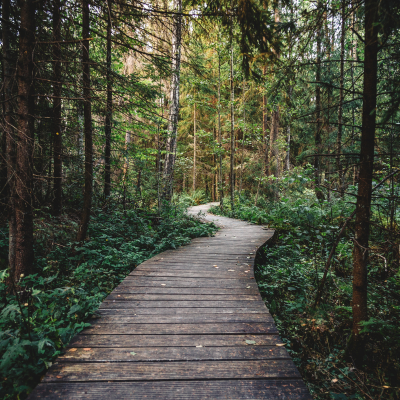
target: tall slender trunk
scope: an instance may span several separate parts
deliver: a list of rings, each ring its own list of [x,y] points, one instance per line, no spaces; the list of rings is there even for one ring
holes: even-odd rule
[[[315,150],[317,154],[314,159],[314,180],[316,197],[320,200],[324,199],[320,187],[320,156],[318,155],[321,151],[321,133],[322,129],[321,116],[321,108],[322,110],[321,101],[321,44],[322,40],[321,36],[322,26],[322,22],[321,18],[322,12],[322,5],[320,1],[318,3],[318,11],[317,42],[316,82],[316,121],[315,144]]]
[[[268,129],[268,118],[267,101],[267,97],[265,93],[263,95],[263,106],[262,110],[263,114],[262,118],[263,118],[262,122],[263,138],[263,151],[265,159],[264,161],[265,163],[265,175],[268,176],[270,175],[270,171],[269,164],[270,163],[269,156],[269,152]],[[267,69],[265,65],[263,68],[263,74],[265,80]]]
[[[182,0],[173,0],[173,6],[175,14],[174,19],[174,23],[172,39],[172,74],[170,94],[170,108],[169,113],[168,136],[166,144],[166,152],[163,175],[163,199],[170,201],[172,196],[173,186],[174,164],[175,166],[177,139],[177,131],[179,112],[179,100],[180,78],[181,48],[182,10]]]
[[[3,126],[6,142],[7,185],[6,192],[9,198],[8,209],[9,235],[9,247],[8,260],[11,278],[13,277],[15,268],[16,234],[15,199],[16,194],[15,191],[16,152],[16,140],[13,128],[11,100],[11,80],[10,57],[10,0],[3,0],[2,7],[3,20],[2,27],[3,53],[3,116],[4,126]]]
[[[129,130],[127,130],[125,136],[125,144],[124,148],[125,152],[124,158],[123,173],[123,210],[127,209],[126,208],[126,204],[127,184],[126,186],[127,179],[127,175],[129,167],[129,145],[131,141],[131,136],[132,132]],[[131,122],[131,116],[129,116],[128,119],[129,125]]]
[[[193,109],[194,115],[193,119],[194,125],[193,144],[194,144],[193,165],[193,191],[197,190],[196,189],[196,103],[194,103],[194,111]]]
[[[62,145],[61,122],[61,114],[62,110],[61,106],[61,92],[62,88],[61,79],[61,47],[60,43],[61,39],[61,16],[60,12],[61,2],[60,0],[54,0],[53,5],[53,57],[54,61],[53,68],[54,81],[53,88],[53,92],[54,96],[53,101],[53,135],[54,179],[54,189],[53,212],[54,216],[60,216],[62,212]]]
[[[220,55],[218,52],[218,110],[218,139],[219,155],[218,160],[219,158],[219,174],[218,183],[219,195],[220,207],[223,208],[223,199],[224,195],[223,188],[223,183],[222,160],[222,141],[221,118],[221,64]]]
[[[279,105],[276,105],[272,111],[271,120],[270,145],[270,153],[271,155],[270,160],[275,164],[273,165],[274,171],[274,176],[279,178],[280,174],[280,161],[278,143],[277,143],[279,132],[280,118]],[[276,24],[280,22],[279,2],[278,0],[277,6],[274,12],[274,19]],[[278,59],[280,54],[277,54]]]
[[[362,321],[366,321],[368,317],[367,302],[367,270],[370,217],[373,169],[376,115],[377,79],[377,69],[378,42],[377,25],[378,3],[373,0],[366,0],[365,9],[365,34],[364,57],[364,78],[362,124],[359,179],[356,208],[355,235],[355,241],[353,255],[353,318],[352,337],[350,347],[353,357],[358,365],[362,364],[364,345],[364,337],[360,334]]]
[[[90,72],[89,41],[90,33],[90,23],[89,4],[87,0],[82,0],[82,52],[83,74],[83,87],[84,109],[84,127],[85,149],[85,166],[84,177],[85,181],[84,192],[84,201],[80,224],[77,236],[77,241],[83,241],[86,236],[89,223],[92,201],[93,164],[92,124],[91,105]]]
[[[18,132],[17,155],[16,188],[15,214],[16,218],[16,238],[15,267],[13,279],[17,281],[22,274],[27,275],[31,273],[33,269],[34,254],[33,247],[33,219],[32,200],[33,178],[34,116],[33,77],[34,70],[33,59],[33,54],[35,31],[35,9],[32,0],[21,0],[19,51],[17,67],[18,93]]]
[[[111,156],[111,142],[112,120],[112,88],[113,84],[112,80],[111,61],[111,33],[112,27],[111,12],[112,2],[111,0],[107,0],[107,45],[106,64],[107,72],[106,70],[107,92],[106,112],[105,125],[105,160],[104,183],[104,197],[107,198],[111,195],[111,164],[110,160]]]
[[[280,165],[279,148],[277,143],[279,134],[280,117],[279,106],[275,106],[277,107],[272,111],[271,125],[270,138],[270,147],[271,159],[273,163],[273,172],[275,177],[280,177]]]
[[[239,194],[240,196],[242,189],[243,174],[244,160],[244,148],[246,132],[246,119],[245,98],[245,81],[243,81],[243,127],[242,148],[241,154],[240,173]]]
[[[230,33],[230,93],[230,103],[231,125],[230,152],[230,193],[231,209],[234,210],[234,202],[235,180],[234,172],[235,154],[235,143],[234,120],[234,86],[233,63],[233,25],[232,27],[233,22],[231,20]]]
[[[337,151],[338,155],[336,159],[336,167],[338,171],[339,179],[338,188],[340,192],[341,197],[343,197],[344,186],[344,180],[343,167],[341,162],[342,144],[343,122],[343,115],[344,85],[344,62],[345,40],[345,0],[342,0],[341,5],[341,37],[340,44],[341,42],[340,63],[339,95],[338,120]]]

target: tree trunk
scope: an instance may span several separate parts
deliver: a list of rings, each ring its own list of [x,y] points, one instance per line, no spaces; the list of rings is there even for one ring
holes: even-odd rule
[[[197,190],[196,189],[196,105],[194,102],[194,132],[193,141],[194,145],[193,164],[193,191]]]
[[[85,239],[89,223],[91,210],[92,198],[93,164],[92,124],[91,105],[90,75],[89,40],[84,40],[90,38],[90,23],[89,4],[87,0],[82,0],[82,35],[83,39],[82,46],[83,80],[84,115],[84,127],[85,149],[85,165],[84,176],[85,180],[84,193],[84,201],[80,224],[77,236],[77,241],[81,242]]]
[[[263,110],[262,108],[263,116],[262,128],[263,132],[263,149],[265,160],[265,175],[268,176],[270,175],[269,161],[269,157],[268,124],[268,118],[267,101],[267,97],[265,93],[263,95]],[[266,66],[264,66],[263,69],[263,75],[265,79],[266,73]]]
[[[218,182],[219,196],[220,206],[222,210],[223,204],[223,199],[224,195],[223,190],[223,182],[222,159],[222,141],[221,118],[221,63],[220,55],[218,52],[218,136],[219,158],[219,175]]]
[[[235,143],[234,120],[234,87],[233,64],[233,45],[232,22],[231,20],[230,35],[230,51],[231,55],[230,60],[230,103],[231,125],[230,152],[230,192],[231,210],[235,209],[234,208],[234,202],[235,180],[234,172],[235,154]]]
[[[321,53],[321,33],[322,29],[321,22],[322,5],[321,2],[318,2],[318,15],[317,40],[317,54],[316,77],[316,121],[315,144],[315,150],[318,155],[321,151],[321,133],[322,129],[321,116]],[[320,188],[320,158],[317,154],[314,159],[314,180],[315,190],[316,196],[318,200],[322,200],[324,197],[322,192]]]
[[[111,8],[112,4],[111,0],[107,0],[107,45],[106,64],[107,72],[106,70],[107,92],[106,114],[105,123],[105,160],[104,183],[104,196],[106,200],[111,194],[111,164],[110,160],[111,156],[111,142],[112,120],[112,82],[111,59],[111,32],[112,28],[111,13]]]
[[[53,90],[54,97],[53,100],[53,135],[54,179],[54,189],[53,212],[54,216],[60,216],[62,212],[62,146],[61,123],[61,114],[62,110],[61,105],[61,91],[62,87],[61,80],[61,48],[60,44],[61,38],[61,19],[60,10],[61,4],[60,0],[54,0],[53,5],[53,41],[55,42],[53,45],[53,57],[54,61],[53,68],[54,79]]]
[[[271,128],[270,135],[270,144],[271,160],[273,163],[273,170],[274,176],[278,178],[280,175],[280,169],[279,150],[277,140],[278,140],[279,130],[280,119],[279,106],[276,107],[272,112]]]
[[[346,1],[342,0],[341,7],[341,37],[340,44],[341,42],[340,65],[339,94],[338,121],[337,147],[337,151],[338,155],[336,161],[336,167],[338,171],[339,180],[338,187],[341,197],[343,197],[344,186],[343,177],[344,179],[343,168],[341,161],[342,145],[343,121],[342,122],[343,115],[344,85],[344,67],[345,35],[345,2]]]
[[[173,6],[175,14],[174,19],[174,23],[172,39],[172,73],[170,95],[170,104],[168,130],[168,136],[166,144],[166,152],[163,175],[163,199],[169,201],[171,200],[173,188],[173,178],[176,155],[177,137],[177,132],[179,112],[179,100],[180,78],[181,46],[182,12],[182,0],[173,0]]]
[[[16,196],[15,189],[16,153],[16,140],[13,128],[11,101],[11,83],[10,54],[10,44],[9,40],[10,36],[10,0],[3,0],[2,9],[3,24],[2,25],[3,55],[3,111],[4,131],[6,142],[6,155],[7,177],[8,182],[6,190],[9,199],[8,206],[9,238],[9,247],[8,260],[10,271],[10,276],[13,277],[15,269],[16,235],[15,197]]]
[[[33,53],[35,34],[35,9],[32,0],[21,0],[20,5],[21,9],[20,22],[19,53],[17,67],[18,93],[18,132],[17,155],[16,188],[15,214],[16,218],[16,241],[15,264],[14,281],[18,281],[21,275],[27,275],[32,273],[34,257],[33,244],[33,220],[32,199],[33,177],[34,122],[33,71]]]
[[[246,119],[245,98],[245,81],[243,81],[243,130],[241,158],[240,169],[240,176],[239,191],[239,195],[241,194],[242,188],[243,176],[244,156],[244,148],[246,132]]]
[[[367,266],[371,200],[374,154],[374,150],[376,115],[377,79],[377,65],[378,43],[377,26],[378,3],[373,0],[366,0],[365,11],[365,36],[364,59],[364,78],[362,124],[359,179],[356,208],[355,235],[355,241],[353,255],[353,319],[352,336],[350,344],[350,350],[357,365],[362,363],[364,351],[364,337],[360,334],[361,328],[360,323],[368,319],[367,304]]]

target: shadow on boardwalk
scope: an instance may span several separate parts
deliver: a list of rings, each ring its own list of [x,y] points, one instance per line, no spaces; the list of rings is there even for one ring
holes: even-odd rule
[[[214,222],[222,227],[215,237],[194,239],[190,245],[164,252],[141,264],[109,295],[99,308],[100,318],[94,321],[91,326],[73,339],[64,355],[60,356],[28,399],[245,399],[312,399],[306,387],[279,337],[272,318],[260,296],[254,277],[253,267],[257,249],[273,236],[273,231],[238,220],[206,214],[205,219]],[[188,210],[194,215],[201,211],[206,212],[210,205],[202,205]]]

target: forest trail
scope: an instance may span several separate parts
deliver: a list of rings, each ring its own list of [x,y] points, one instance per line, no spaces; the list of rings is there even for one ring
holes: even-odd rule
[[[63,355],[59,357],[28,399],[246,399],[312,399],[299,373],[280,339],[272,317],[261,298],[254,277],[253,265],[257,249],[273,236],[273,231],[243,221],[207,214],[203,218],[223,227],[214,237],[192,239],[191,244],[175,250],[168,250],[139,265],[102,303],[98,312],[102,317],[93,321],[91,326],[73,339]],[[210,204],[190,208],[189,213],[206,212]]]

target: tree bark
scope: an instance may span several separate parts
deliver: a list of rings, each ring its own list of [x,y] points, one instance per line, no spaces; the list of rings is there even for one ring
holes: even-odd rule
[[[83,80],[84,115],[84,128],[85,150],[85,164],[84,177],[85,181],[84,192],[84,201],[80,224],[77,236],[77,241],[81,242],[85,239],[89,223],[91,210],[92,198],[93,166],[93,155],[92,132],[92,117],[91,113],[90,74],[89,41],[90,40],[83,40],[82,45]],[[83,39],[86,39],[90,37],[90,23],[89,4],[87,0],[82,0],[82,35]]]
[[[61,114],[62,110],[61,105],[61,92],[62,88],[61,79],[61,48],[60,44],[61,38],[61,16],[60,12],[61,4],[61,0],[53,0],[53,41],[55,42],[53,45],[53,60],[54,58],[53,71],[54,80],[53,89],[53,135],[54,179],[54,190],[53,213],[56,216],[60,216],[62,212],[62,145],[61,122]]]
[[[235,143],[234,120],[234,86],[233,63],[233,31],[232,33],[233,25],[232,27],[233,22],[231,20],[230,33],[230,51],[231,55],[230,60],[230,103],[231,125],[230,150],[230,194],[231,210],[234,210],[234,202],[235,180],[234,172],[235,154]]]
[[[345,2],[346,1],[342,0],[341,5],[341,37],[340,44],[341,42],[340,63],[339,93],[338,121],[337,147],[337,151],[338,155],[336,161],[336,167],[338,171],[339,178],[338,189],[342,198],[344,194],[344,183],[343,179],[344,177],[342,165],[340,155],[342,152],[342,144],[343,122],[343,112],[344,90],[344,62],[345,40]]]
[[[33,216],[32,201],[33,179],[34,116],[33,77],[34,70],[33,59],[33,53],[35,34],[35,9],[32,0],[20,0],[20,26],[19,49],[17,68],[18,92],[18,131],[15,210],[16,222],[16,235],[15,268],[13,277],[14,281],[18,281],[21,275],[27,275],[33,272],[34,253],[33,248]]]
[[[268,118],[267,101],[267,97],[265,93],[263,95],[263,110],[262,108],[263,116],[262,126],[263,134],[263,149],[265,160],[265,175],[268,176],[270,175],[269,156],[269,151],[268,130]],[[265,78],[267,70],[266,66],[264,66],[263,69],[263,74],[264,78]]]
[[[321,115],[321,108],[322,110],[321,101],[321,44],[322,40],[321,35],[322,28],[321,23],[322,5],[320,1],[318,3],[318,11],[317,42],[317,46],[316,85],[316,121],[315,144],[316,152],[318,155],[321,151],[321,134],[322,130]],[[314,159],[314,177],[315,193],[318,200],[322,200],[324,196],[320,188],[320,159],[317,154]]]
[[[112,88],[113,84],[112,80],[111,61],[111,33],[112,27],[111,12],[111,8],[112,4],[111,0],[107,0],[107,45],[106,64],[107,72],[106,70],[107,92],[106,112],[105,125],[105,161],[104,184],[104,196],[107,200],[111,193],[111,164],[110,160],[111,156],[111,143],[112,121],[112,110],[113,106],[112,101]]]
[[[280,117],[279,106],[276,107],[272,112],[271,126],[270,137],[270,146],[271,160],[274,164],[273,169],[274,176],[278,178],[280,175],[280,167],[279,150],[277,142],[279,134]]]
[[[172,73],[170,95],[170,104],[168,130],[168,136],[166,144],[166,152],[163,175],[163,199],[167,201],[171,200],[173,189],[173,182],[174,168],[176,156],[177,136],[177,132],[179,112],[180,69],[181,57],[181,40],[182,18],[182,0],[174,0],[173,3],[174,13],[175,11],[172,41]]]
[[[223,188],[223,182],[222,159],[222,140],[221,117],[221,62],[220,55],[218,52],[218,135],[219,157],[219,175],[218,182],[219,196],[220,206],[222,210],[223,204],[223,199],[224,195]]]
[[[12,95],[11,91],[10,44],[10,0],[3,0],[2,6],[3,20],[2,29],[3,51],[3,130],[6,142],[6,156],[7,178],[8,183],[5,189],[9,199],[8,206],[9,238],[9,245],[8,262],[10,270],[10,276],[13,277],[15,269],[16,233],[15,196],[16,198],[15,187],[16,157],[16,142],[15,133],[13,127],[11,100]]]
[[[194,102],[194,133],[193,140],[194,145],[193,164],[193,191],[197,190],[196,189],[196,105]]]
[[[360,333],[362,321],[366,321],[368,317],[367,302],[367,271],[368,249],[373,170],[376,114],[377,80],[377,69],[378,41],[377,26],[378,3],[373,0],[366,0],[365,9],[365,34],[364,57],[364,78],[362,124],[359,179],[356,208],[355,235],[353,257],[353,320],[352,335],[350,343],[350,351],[357,365],[362,364],[365,343],[364,338]]]

